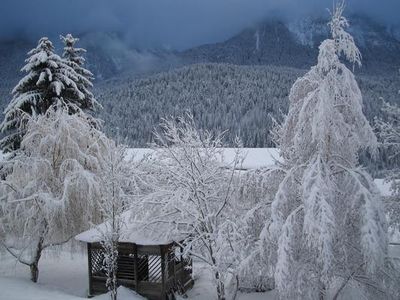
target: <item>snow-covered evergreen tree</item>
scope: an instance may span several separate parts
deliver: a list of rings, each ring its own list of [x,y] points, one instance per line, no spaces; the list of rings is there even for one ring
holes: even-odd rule
[[[28,116],[36,116],[45,114],[49,107],[58,102],[64,102],[71,112],[75,112],[80,108],[85,108],[85,94],[78,85],[81,75],[77,74],[61,57],[54,53],[54,48],[52,43],[48,38],[44,37],[38,41],[37,47],[28,52],[28,57],[26,60],[26,64],[21,70],[27,73],[15,87],[12,92],[12,99],[4,112],[5,116],[3,121],[0,126],[0,130],[5,133],[5,137],[0,143],[0,147],[5,151],[11,151],[19,148],[21,140],[25,131],[25,121]]]
[[[32,281],[36,282],[39,274],[38,264],[43,250],[49,247],[62,244],[81,231],[88,228],[89,222],[98,223],[101,219],[100,209],[98,202],[102,195],[101,174],[105,167],[104,159],[107,155],[109,141],[102,133],[91,126],[86,115],[82,112],[70,115],[65,107],[59,107],[50,106],[46,113],[35,118],[29,118],[26,125],[26,133],[22,140],[20,149],[13,154],[11,159],[1,162],[9,167],[10,171],[4,180],[0,181],[0,242],[18,261],[30,267]]]
[[[70,67],[76,72],[77,76],[77,81],[75,82],[78,88],[84,95],[83,99],[79,98],[77,94],[72,92],[68,96],[73,98],[68,100],[72,102],[76,102],[80,103],[80,108],[83,109],[93,110],[100,106],[100,105],[95,98],[92,92],[90,91],[93,86],[92,81],[94,78],[92,73],[84,67],[85,61],[83,56],[86,52],[86,50],[82,48],[76,48],[75,45],[80,39],[73,37],[70,33],[65,36],[60,36],[60,38],[64,44],[64,51],[62,56],[64,59],[66,64]]]
[[[277,245],[275,251],[270,251],[271,261],[276,260],[274,275],[276,286],[282,299],[323,299],[331,297],[335,299],[348,287],[356,286],[365,293],[370,292],[383,292],[379,287],[380,279],[378,275],[384,266],[388,245],[386,220],[380,195],[371,177],[358,164],[358,152],[362,149],[374,150],[377,144],[375,136],[362,111],[362,96],[353,74],[339,58],[344,57],[352,64],[361,65],[361,56],[352,37],[346,30],[348,23],[343,14],[344,3],[335,6],[330,24],[332,39],[324,40],[319,48],[318,63],[306,74],[295,82],[290,92],[290,103],[288,115],[280,131],[279,143],[284,162],[285,177],[280,184],[271,208],[272,223],[266,230]]]

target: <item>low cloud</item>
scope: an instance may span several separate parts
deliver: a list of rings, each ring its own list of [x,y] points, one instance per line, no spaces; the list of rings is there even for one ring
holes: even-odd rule
[[[219,41],[232,35],[244,28],[267,17],[274,17],[288,19],[301,17],[307,15],[328,15],[326,8],[332,7],[332,0],[3,0],[0,9],[0,39],[9,39],[21,36],[34,39],[44,35],[53,36],[68,32],[79,34],[90,31],[111,31],[120,33],[133,45],[141,48],[162,47],[177,49],[182,49],[201,44]],[[354,13],[365,14],[385,24],[393,24],[399,21],[400,0],[348,0],[348,13]]]

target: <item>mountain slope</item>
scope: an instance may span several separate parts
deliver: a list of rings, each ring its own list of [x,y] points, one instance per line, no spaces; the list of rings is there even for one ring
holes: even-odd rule
[[[329,37],[329,29],[327,25],[327,20],[306,18],[289,22],[275,21],[267,21],[250,28],[244,30],[237,35],[221,43],[205,45],[184,51],[181,56],[191,62],[207,62],[228,63],[244,65],[278,65],[306,69],[315,64],[318,53],[318,46],[322,40]],[[353,35],[358,46],[363,56],[363,67],[355,72],[366,74],[393,74],[397,72],[400,66],[400,42],[396,28],[388,28],[365,17],[352,16],[349,30]]]
[[[243,65],[269,65],[288,66],[296,68],[305,68],[311,65],[317,52],[313,49],[298,43],[295,37],[282,22],[274,21],[261,24],[254,28],[249,28],[244,30],[239,34],[221,43],[205,45],[194,48],[185,51],[180,55],[189,61],[196,62],[208,62],[227,63]]]
[[[107,81],[98,85],[96,91],[99,101],[104,105],[104,110],[100,112],[100,116],[105,122],[105,130],[113,135],[117,135],[126,140],[131,146],[142,147],[152,141],[152,133],[162,117],[182,115],[186,111],[193,113],[196,121],[201,128],[213,131],[220,130],[228,130],[226,137],[226,143],[231,145],[236,135],[240,137],[246,147],[263,147],[272,145],[268,132],[272,126],[271,117],[278,118],[281,114],[287,112],[289,91],[295,80],[306,71],[298,69],[274,66],[244,66],[225,64],[197,64],[177,69],[169,72],[165,72],[143,79],[128,79]],[[380,97],[385,97],[386,101],[395,102],[398,98],[397,91],[400,84],[400,77],[359,75],[357,79],[364,96],[364,111],[369,120],[380,114],[379,109],[381,104]]]
[[[218,64],[198,64],[159,74],[143,79],[105,82],[99,85],[96,91],[99,100],[105,108],[99,115],[105,122],[106,131],[126,139],[131,146],[143,146],[152,141],[154,128],[156,128],[161,118],[181,115],[189,110],[194,116],[196,121],[200,127],[213,131],[227,130],[227,142],[231,144],[236,135],[240,136],[247,147],[259,147],[269,144],[267,133],[272,124],[270,116],[277,116],[280,110],[287,111],[287,105],[288,87],[292,85],[294,81],[301,71],[288,68],[261,66],[255,67]]]

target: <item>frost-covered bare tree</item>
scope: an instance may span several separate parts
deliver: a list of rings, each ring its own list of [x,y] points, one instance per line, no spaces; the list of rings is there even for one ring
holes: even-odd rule
[[[28,52],[28,57],[26,60],[26,64],[21,70],[27,73],[14,88],[12,92],[12,99],[8,105],[4,112],[5,116],[3,121],[0,125],[0,129],[6,136],[0,141],[0,147],[5,151],[12,151],[19,148],[21,140],[25,131],[25,125],[22,121],[27,119],[23,116],[27,114],[33,117],[44,114],[50,106],[60,101],[64,102],[70,112],[76,112],[78,108],[88,108],[86,90],[81,91],[82,85],[80,82],[83,77],[79,74],[63,59],[54,52],[54,48],[52,43],[48,38],[44,37],[38,41],[37,47]]]
[[[104,167],[101,176],[101,181],[102,191],[99,205],[102,215],[106,220],[103,226],[99,228],[100,234],[102,238],[101,244],[104,250],[104,258],[103,265],[107,278],[106,285],[110,293],[111,300],[117,300],[117,280],[118,258],[118,242],[120,238],[121,230],[124,225],[124,219],[121,214],[130,207],[131,202],[131,198],[133,190],[130,189],[131,183],[134,178],[133,172],[134,168],[132,159],[128,159],[126,148],[110,140],[107,154],[105,157]]]
[[[44,115],[28,119],[26,135],[22,139],[21,148],[15,152],[11,159],[1,162],[9,166],[10,171],[4,180],[0,182],[0,231],[1,243],[9,253],[13,255],[18,261],[30,267],[32,281],[36,282],[39,274],[38,264],[43,250],[49,247],[63,244],[76,234],[89,226],[89,222],[97,223],[100,219],[98,200],[101,196],[102,188],[100,177],[101,173],[104,168],[104,158],[108,150],[108,140],[101,132],[92,127],[88,121],[88,116],[81,112],[76,114],[70,115],[65,107],[55,107],[51,106]]]
[[[143,217],[148,225],[166,226],[170,229],[166,234],[181,237],[181,245],[183,249],[183,255],[199,260],[207,265],[212,273],[216,289],[218,299],[224,299],[228,297],[225,284],[228,278],[236,279],[236,267],[238,263],[234,244],[237,238],[238,231],[232,201],[232,196],[235,190],[235,168],[240,162],[240,155],[239,151],[228,165],[220,163],[223,155],[222,148],[221,135],[215,136],[211,133],[198,130],[195,125],[192,116],[188,115],[182,118],[164,120],[161,125],[163,131],[156,135],[158,145],[148,181],[152,183],[152,191],[143,199],[144,211],[148,211],[148,216]]]
[[[306,74],[295,82],[290,92],[290,103],[288,115],[280,131],[279,144],[284,163],[285,176],[280,184],[271,207],[272,222],[263,234],[268,234],[277,247],[270,252],[271,261],[276,260],[274,272],[275,284],[281,298],[290,299],[337,299],[349,288],[356,287],[363,293],[376,293],[375,297],[389,297],[394,295],[382,288],[388,243],[386,219],[380,195],[370,175],[358,165],[358,152],[362,149],[374,150],[377,144],[375,136],[362,111],[362,96],[353,74],[341,60],[342,56],[352,64],[361,65],[361,55],[352,37],[346,30],[349,24],[343,15],[344,3],[336,5],[333,11],[330,26],[332,38],[322,42],[319,48],[318,63]]]

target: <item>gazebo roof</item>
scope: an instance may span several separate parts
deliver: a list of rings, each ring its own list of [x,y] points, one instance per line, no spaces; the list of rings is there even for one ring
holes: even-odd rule
[[[185,238],[178,234],[174,234],[173,229],[167,224],[159,225],[161,224],[144,226],[143,223],[133,220],[131,216],[131,211],[127,211],[122,214],[122,223],[123,223],[120,234],[119,242],[126,243],[133,243],[139,245],[149,246],[162,245],[166,245],[180,241]],[[102,233],[106,232],[108,225],[109,227],[111,222],[107,221],[75,236],[75,239],[82,242],[90,243],[94,243],[102,241]]]

